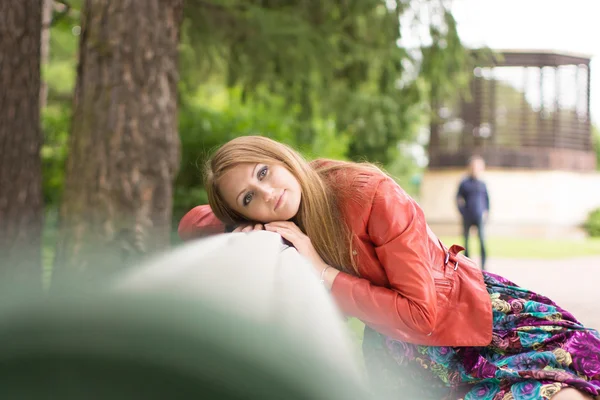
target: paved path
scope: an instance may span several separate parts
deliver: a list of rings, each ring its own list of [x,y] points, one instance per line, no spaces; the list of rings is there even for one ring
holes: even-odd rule
[[[558,260],[497,259],[490,259],[485,269],[503,276],[519,285],[548,297],[570,312],[585,325],[600,330],[600,256]]]

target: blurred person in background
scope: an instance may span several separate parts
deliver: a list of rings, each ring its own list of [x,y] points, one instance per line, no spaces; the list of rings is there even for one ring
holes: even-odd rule
[[[468,169],[468,176],[463,179],[460,183],[456,197],[458,209],[462,218],[463,235],[464,239],[465,255],[469,258],[469,239],[471,227],[475,227],[477,230],[480,246],[481,267],[485,270],[486,252],[484,226],[487,220],[490,206],[489,196],[485,182],[481,179],[485,169],[485,162],[483,158],[479,156],[474,156],[469,160]]]

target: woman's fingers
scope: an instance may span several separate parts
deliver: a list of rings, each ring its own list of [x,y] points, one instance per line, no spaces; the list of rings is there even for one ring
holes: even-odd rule
[[[273,231],[278,233],[285,239],[292,243],[296,247],[301,244],[304,239],[307,239],[307,237],[300,229],[296,224],[290,221],[276,221],[265,224],[265,229],[269,231]]]
[[[241,225],[236,228],[232,231],[237,233],[242,232],[246,233],[249,232],[256,230],[264,230],[264,228],[263,224],[258,223],[253,225],[252,224],[248,225]]]
[[[285,239],[295,245],[298,240],[298,234],[292,230],[284,227],[278,226],[273,226],[270,224],[266,225],[265,226],[265,230],[275,232],[279,234]]]

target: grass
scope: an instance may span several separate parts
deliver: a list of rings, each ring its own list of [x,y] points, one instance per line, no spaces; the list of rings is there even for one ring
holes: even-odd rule
[[[567,240],[536,238],[521,238],[491,237],[487,239],[486,247],[488,258],[511,258],[534,259],[549,259],[579,257],[596,255],[600,255],[600,238],[572,239]],[[470,240],[471,257],[477,258],[479,255],[479,243],[476,237],[473,235]],[[456,244],[463,245],[463,241],[462,237],[441,237],[442,242],[446,245]]]

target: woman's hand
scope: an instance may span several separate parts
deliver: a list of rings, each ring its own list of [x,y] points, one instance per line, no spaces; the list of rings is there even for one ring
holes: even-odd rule
[[[300,230],[300,229],[295,223],[288,221],[279,221],[265,224],[264,226],[265,230],[275,232],[281,235],[285,239],[292,243],[298,252],[309,260],[317,270],[320,273],[328,266],[319,255],[312,244],[310,238]]]
[[[259,224],[251,224],[241,225],[236,228],[231,232],[249,232],[257,230],[264,230],[264,226],[262,224],[258,223]]]

